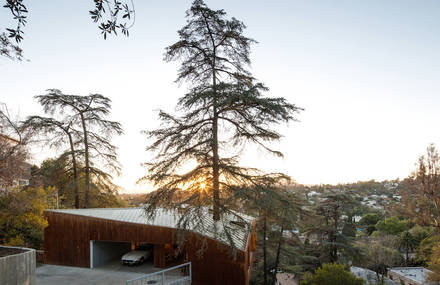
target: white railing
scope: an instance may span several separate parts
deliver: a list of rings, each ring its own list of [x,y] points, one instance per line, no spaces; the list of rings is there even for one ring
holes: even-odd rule
[[[161,285],[190,285],[192,278],[192,271],[191,262],[190,262],[179,265],[156,272],[149,274],[133,279],[126,281],[126,285],[148,285],[152,284]]]

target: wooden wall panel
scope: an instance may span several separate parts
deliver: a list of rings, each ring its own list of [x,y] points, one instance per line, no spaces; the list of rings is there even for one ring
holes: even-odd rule
[[[154,266],[159,268],[163,268],[166,267],[165,252],[165,248],[164,244],[155,244],[154,247],[154,254],[153,252],[154,260]]]
[[[159,250],[164,244],[176,244],[176,229],[115,221],[47,211],[45,215],[48,221],[49,225],[44,232],[45,262],[51,264],[85,267],[90,267],[90,240],[151,243],[156,245]],[[248,284],[250,271],[253,259],[248,257],[249,243],[246,253],[238,249],[234,255],[230,247],[220,244],[214,240],[190,232],[186,234],[185,256],[187,260],[192,262],[193,280],[193,285],[203,285],[208,284],[219,285]],[[202,245],[204,249],[201,254]]]

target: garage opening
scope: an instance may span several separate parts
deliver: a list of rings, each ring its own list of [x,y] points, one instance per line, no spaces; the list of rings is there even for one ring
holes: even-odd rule
[[[118,242],[96,241],[90,241],[90,268],[94,268],[99,267],[113,261],[119,261],[123,255],[131,250],[131,243],[125,242]]]
[[[144,243],[117,242],[109,241],[90,241],[90,267],[116,271],[147,273],[151,273],[160,269],[155,267],[154,264],[154,247],[152,244]]]

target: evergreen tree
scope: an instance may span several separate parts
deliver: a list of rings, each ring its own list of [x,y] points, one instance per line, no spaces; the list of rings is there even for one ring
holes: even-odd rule
[[[277,199],[272,199],[274,211],[272,211],[273,221],[271,225],[276,227],[280,230],[275,230],[276,233],[274,237],[276,250],[274,263],[271,269],[270,269],[273,275],[272,283],[275,285],[276,279],[276,273],[280,270],[287,270],[291,269],[292,255],[300,255],[298,248],[300,241],[298,236],[293,231],[297,229],[300,218],[306,212],[301,208],[304,204],[303,201],[299,200],[294,193],[287,192],[281,193],[282,196]],[[286,238],[284,234],[286,230],[290,230],[290,237]]]
[[[260,187],[244,192],[249,195],[242,199],[247,201],[246,208],[253,214],[259,217],[257,224],[258,233],[260,236],[259,240],[260,246],[256,256],[262,256],[262,274],[257,273],[256,278],[253,278],[254,283],[258,281],[264,284],[271,284],[275,282],[275,275],[278,270],[287,270],[291,271],[292,262],[294,257],[299,257],[299,253],[296,246],[299,242],[298,236],[283,237],[286,230],[292,230],[296,228],[298,221],[303,210],[301,209],[302,203],[294,194],[281,187],[276,186],[267,187],[261,188]],[[272,277],[272,282],[269,282],[269,277]]]
[[[78,154],[76,147],[78,143],[78,136],[80,135],[73,127],[74,122],[73,118],[64,118],[60,121],[53,118],[49,118],[37,116],[31,116],[23,123],[26,128],[31,129],[44,137],[44,140],[49,146],[57,148],[64,147],[65,144],[68,144],[70,150],[60,157],[63,159],[67,155],[71,157],[72,170],[73,174],[73,184],[75,196],[75,208],[79,208],[79,194],[77,158]],[[69,169],[62,169],[69,173]]]
[[[371,235],[373,232],[377,230],[376,225],[380,220],[381,219],[379,215],[375,213],[368,213],[363,216],[359,222],[359,224],[363,229],[367,235]]]
[[[351,219],[342,220],[342,216],[351,210],[354,202],[349,192],[343,190],[331,189],[326,191],[319,202],[315,207],[315,214],[311,219],[311,224],[307,230],[308,234],[316,236],[317,240],[321,247],[321,256],[320,258],[322,262],[337,262],[342,252],[343,254],[350,256],[354,256],[358,254],[357,250],[351,245],[353,238],[353,231],[350,231],[347,235],[348,229],[352,223]],[[345,226],[345,231],[343,231]]]
[[[409,230],[406,231],[400,234],[397,240],[397,245],[399,249],[403,249],[405,252],[405,266],[408,266],[409,256],[409,251],[414,250],[417,244],[417,242],[413,235],[411,234]]]
[[[409,229],[408,221],[399,219],[400,218],[396,216],[392,216],[383,220],[378,221],[376,225],[377,230],[382,234],[394,235],[398,235],[405,231]]]
[[[41,187],[45,188],[52,187],[56,189],[59,201],[59,208],[76,208],[77,198],[78,200],[78,208],[80,208],[83,201],[80,189],[84,189],[83,184],[83,174],[79,171],[77,172],[78,178],[75,182],[72,162],[69,153],[62,153],[59,157],[46,159],[38,166],[34,165],[31,172],[30,187]],[[78,193],[76,192],[75,183],[78,187]],[[80,171],[82,166],[77,166]]]
[[[234,18],[228,20],[224,10],[210,10],[202,0],[195,0],[187,13],[187,24],[178,32],[180,40],[166,49],[165,61],[181,60],[180,66],[177,82],[188,82],[190,91],[178,100],[177,108],[181,115],[173,115],[160,111],[159,118],[163,123],[162,128],[145,132],[154,142],[148,147],[148,151],[154,151],[158,154],[153,161],[146,163],[149,172],[142,180],[153,182],[157,189],[149,198],[147,211],[152,215],[157,207],[174,208],[185,205],[185,216],[196,218],[201,206],[212,206],[213,219],[218,222],[224,214],[237,205],[237,193],[257,184],[262,181],[266,184],[282,175],[262,175],[257,169],[238,166],[240,150],[248,143],[254,143],[275,154],[281,156],[280,152],[270,149],[265,143],[279,140],[281,135],[270,127],[274,124],[292,121],[294,113],[301,109],[281,98],[269,98],[262,95],[268,89],[261,83],[257,83],[248,70],[250,45],[256,41],[242,35],[246,25]],[[179,168],[190,161],[196,162],[197,166],[186,173],[179,173]]]
[[[107,119],[111,109],[111,100],[103,95],[97,94],[92,94],[85,96],[63,94],[60,90],[54,89],[49,89],[48,94],[35,96],[43,107],[45,112],[50,114],[68,112],[76,124],[76,132],[81,132],[81,136],[83,143],[84,162],[85,184],[85,192],[84,207],[89,207],[89,197],[91,182],[91,175],[95,176],[94,186],[110,192],[114,190],[115,186],[111,181],[111,175],[95,166],[97,164],[105,165],[108,170],[119,174],[120,168],[116,155],[116,147],[112,145],[110,140],[113,135],[120,135],[124,133],[120,123],[113,121]]]

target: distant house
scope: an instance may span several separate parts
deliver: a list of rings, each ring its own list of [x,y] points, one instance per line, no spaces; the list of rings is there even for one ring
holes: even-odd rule
[[[142,208],[126,208],[102,209],[79,209],[45,210],[45,216],[49,224],[44,231],[45,263],[51,264],[95,268],[103,265],[111,260],[120,261],[121,256],[135,246],[141,244],[153,247],[153,255],[154,267],[164,268],[177,263],[192,262],[192,284],[198,285],[211,284],[215,285],[238,284],[248,285],[256,248],[255,220],[251,217],[245,216],[245,222],[236,220],[235,216],[225,216],[222,225],[215,226],[211,214],[207,208],[203,217],[206,225],[203,229],[190,225],[186,235],[186,241],[183,247],[178,246],[178,233],[177,225],[179,218],[179,212],[162,209],[158,209],[155,217],[151,219],[147,218]],[[218,226],[232,228],[232,236],[226,236]],[[231,248],[231,240],[235,245],[235,249]]]
[[[365,268],[350,266],[350,270],[356,277],[361,278],[365,281],[366,281],[366,284],[376,284],[377,277],[376,272],[373,271]],[[384,285],[401,285],[391,280],[387,278],[384,278]]]
[[[31,164],[27,163],[28,162],[23,162],[19,167],[19,174],[13,181],[12,186],[19,187],[29,186],[31,175]]]
[[[433,282],[428,282],[427,279],[428,275],[433,272],[429,270],[422,267],[398,267],[388,270],[388,277],[392,280],[396,281],[398,283],[406,285],[433,285],[437,283]]]

